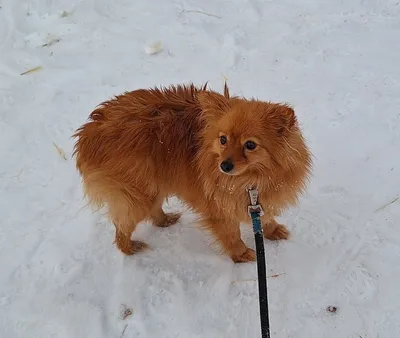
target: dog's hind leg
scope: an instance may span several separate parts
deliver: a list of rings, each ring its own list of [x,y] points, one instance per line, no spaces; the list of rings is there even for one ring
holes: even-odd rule
[[[138,201],[133,200],[127,193],[121,191],[117,196],[113,196],[112,201],[108,203],[109,207],[109,215],[116,228],[115,242],[118,248],[126,255],[131,255],[140,251],[148,247],[147,244],[141,241],[131,239],[132,234],[138,223],[148,216],[149,206],[137,203]]]
[[[104,206],[108,206],[108,215],[110,219],[114,224],[116,229],[115,242],[118,248],[125,254],[131,255],[144,249],[148,246],[140,241],[130,239],[138,223],[145,219],[150,217],[154,198],[150,197],[155,195],[154,190],[145,189],[134,184],[120,183],[123,181],[105,176],[101,171],[96,171],[84,176],[84,188],[85,194],[88,198],[90,203],[98,209]]]
[[[176,223],[179,219],[181,215],[180,213],[165,213],[162,208],[162,203],[164,199],[163,197],[159,196],[158,196],[154,199],[153,204],[150,216],[154,225],[158,227],[168,227]]]

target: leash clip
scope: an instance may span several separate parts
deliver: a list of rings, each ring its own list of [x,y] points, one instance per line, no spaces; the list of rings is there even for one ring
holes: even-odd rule
[[[259,193],[257,189],[248,189],[248,191],[250,199],[250,203],[251,203],[248,207],[248,213],[251,218],[251,216],[252,213],[257,213],[261,216],[265,215],[262,207],[258,202],[258,195]]]

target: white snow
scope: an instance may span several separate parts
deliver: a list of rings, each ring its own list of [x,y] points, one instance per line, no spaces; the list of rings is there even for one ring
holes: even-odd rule
[[[260,336],[255,263],[236,265],[219,253],[211,238],[196,227],[194,215],[185,212],[179,225],[166,229],[157,229],[143,223],[134,235],[152,245],[152,250],[132,257],[123,257],[113,245],[114,230],[104,217],[85,208],[79,177],[71,157],[73,141],[70,137],[97,104],[126,90],[193,81],[199,85],[209,80],[212,88],[222,90],[225,76],[233,93],[267,100],[288,102],[294,105],[315,158],[314,177],[298,208],[290,210],[282,217],[294,234],[289,242],[266,243],[268,275],[283,274],[268,280],[272,337],[321,338],[400,338],[400,200],[396,200],[400,193],[400,6],[398,1],[348,0],[344,1],[186,0],[0,0],[0,222],[0,336],[6,338],[95,338],[132,337],[193,338],[256,338]],[[149,56],[143,51],[149,41],[160,41],[165,49],[161,54]],[[246,227],[242,233],[249,246],[254,246],[251,229]],[[167,209],[181,210],[179,203],[172,199]],[[329,305],[337,307],[336,314],[325,311]],[[134,312],[123,320],[126,307]],[[36,67],[42,68],[24,75],[19,74]]]

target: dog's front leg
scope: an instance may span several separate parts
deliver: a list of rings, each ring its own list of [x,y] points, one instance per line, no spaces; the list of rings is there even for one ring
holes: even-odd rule
[[[265,220],[263,218],[263,233],[265,238],[275,241],[276,240],[288,239],[290,235],[290,231],[285,227],[287,226],[277,223],[276,220],[273,218]]]
[[[240,227],[240,223],[229,220],[227,220],[210,218],[205,220],[205,225],[211,230],[213,234],[222,246],[224,250],[232,259],[235,263],[254,261],[256,257],[255,251],[247,247],[241,238]]]

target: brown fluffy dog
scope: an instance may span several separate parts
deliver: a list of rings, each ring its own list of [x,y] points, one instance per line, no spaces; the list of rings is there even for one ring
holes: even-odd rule
[[[263,226],[264,236],[271,240],[288,239],[289,233],[285,226],[277,223],[274,218],[286,207],[295,203],[300,192],[304,189],[311,164],[311,156],[305,144],[292,109],[286,105],[269,103],[230,96],[226,86],[223,94],[190,85],[128,92],[104,103],[90,114],[90,121],[77,130],[74,136],[78,138],[75,147],[78,168],[83,178],[85,193],[93,204],[98,207],[107,206],[109,215],[116,228],[116,244],[123,253],[130,255],[146,247],[145,243],[130,238],[138,222],[149,219],[158,227],[167,227],[177,222],[180,214],[165,214],[162,209],[163,200],[175,194],[202,217],[202,224],[210,230],[234,262],[243,262],[255,260],[255,252],[247,247],[241,239],[240,222],[250,223],[248,212],[249,198],[246,189],[250,186],[259,188],[260,204],[264,207]]]

